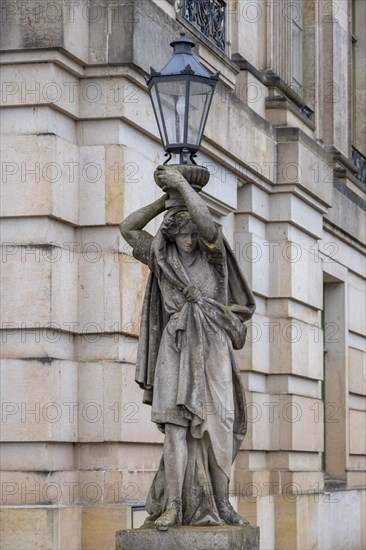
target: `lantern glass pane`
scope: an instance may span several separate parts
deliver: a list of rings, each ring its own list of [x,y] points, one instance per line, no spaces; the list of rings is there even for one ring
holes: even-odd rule
[[[205,83],[192,81],[194,82],[190,82],[189,99],[189,115],[188,134],[187,138],[188,144],[193,144],[199,146],[201,141],[207,117],[213,91],[213,86]]]
[[[150,90],[150,94],[153,106],[159,129],[163,143],[164,149],[166,146],[167,140],[164,127],[161,116],[161,112],[157,96],[156,87],[157,86],[153,85]]]
[[[162,113],[161,114],[164,121],[167,135],[167,140],[168,144],[183,144],[185,140],[184,123],[187,104],[186,101],[186,90],[187,84],[185,80],[180,81],[158,82],[156,85]]]

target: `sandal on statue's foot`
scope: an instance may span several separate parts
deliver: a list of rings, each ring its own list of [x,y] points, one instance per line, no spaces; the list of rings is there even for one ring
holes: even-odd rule
[[[170,527],[182,524],[182,500],[178,498],[168,502],[165,512],[155,521],[155,525],[157,530],[166,531]]]
[[[226,524],[233,525],[243,525],[241,526],[249,525],[249,522],[243,518],[235,511],[230,502],[228,498],[225,498],[220,500],[217,504],[218,510],[220,517],[224,520]]]

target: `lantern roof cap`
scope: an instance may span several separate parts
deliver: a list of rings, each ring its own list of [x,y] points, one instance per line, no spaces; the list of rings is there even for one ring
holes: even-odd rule
[[[188,48],[192,48],[196,46],[195,42],[194,42],[188,38],[186,38],[186,32],[185,30],[182,26],[179,32],[180,38],[178,38],[174,40],[170,43],[170,46],[175,48],[176,45],[182,44],[186,44]],[[176,49],[174,49],[174,52],[176,52]],[[188,49],[188,52],[190,52],[190,49]]]
[[[174,49],[173,55],[161,70],[157,71],[151,67],[151,73],[148,79],[146,79],[147,83],[155,76],[178,76],[186,74],[217,80],[219,76],[219,72],[218,72],[211,76],[192,53],[192,48],[195,47],[195,43],[186,37],[185,29],[181,28],[180,31],[180,38],[173,40],[170,44]]]

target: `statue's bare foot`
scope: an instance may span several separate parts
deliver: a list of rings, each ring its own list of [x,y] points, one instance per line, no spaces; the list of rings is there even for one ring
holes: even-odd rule
[[[220,516],[227,524],[232,525],[249,525],[249,522],[243,518],[235,511],[230,502],[229,499],[226,498],[221,500],[218,504],[218,511]]]
[[[182,503],[181,499],[175,499],[169,502],[164,513],[155,521],[155,525],[158,530],[165,531],[170,527],[177,525],[182,525]]]

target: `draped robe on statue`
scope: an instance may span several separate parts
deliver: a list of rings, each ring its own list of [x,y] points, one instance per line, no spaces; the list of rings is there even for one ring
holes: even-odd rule
[[[245,395],[232,350],[243,348],[247,329],[242,322],[250,319],[255,309],[254,298],[241,272],[233,253],[218,228],[216,243],[208,243],[199,236],[196,254],[190,264],[184,263],[174,242],[165,239],[160,229],[154,239],[144,232],[134,250],[134,257],[148,265],[151,270],[144,299],[136,371],[136,381],[144,390],[144,402],[152,405],[152,419],[164,433],[165,422],[187,427],[188,460],[183,487],[183,524],[198,525],[220,525],[224,523],[219,516],[213,494],[209,468],[208,451],[210,447],[218,465],[229,479],[231,466],[246,433]],[[167,504],[164,488],[164,462],[163,457],[147,498],[146,508],[150,515],[148,521],[154,521],[164,512]],[[196,303],[187,301],[182,290],[190,284],[200,289],[201,296]],[[165,214],[171,217],[177,210]]]

